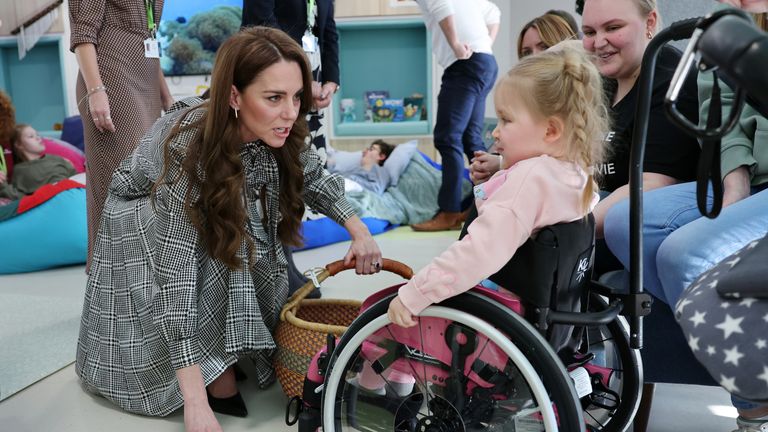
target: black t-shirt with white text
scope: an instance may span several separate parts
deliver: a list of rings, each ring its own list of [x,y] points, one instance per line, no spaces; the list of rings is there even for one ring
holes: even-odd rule
[[[664,98],[675,70],[682,54],[673,47],[665,46],[658,56],[656,65],[643,167],[643,172],[658,173],[672,177],[682,182],[696,180],[696,170],[700,147],[696,139],[686,134],[668,119],[664,107]],[[610,142],[608,160],[598,168],[601,189],[611,192],[628,183],[629,177],[630,149],[635,118],[635,111],[638,100],[639,79],[628,94],[609,110],[612,117],[612,130],[605,139]],[[696,80],[696,73],[690,73],[680,93],[677,104],[678,110],[694,123],[698,123],[698,98]],[[608,100],[612,101],[616,86],[608,91]]]

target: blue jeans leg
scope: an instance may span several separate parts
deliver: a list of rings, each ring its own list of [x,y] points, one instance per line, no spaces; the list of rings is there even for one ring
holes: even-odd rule
[[[749,410],[757,408],[766,405],[761,403],[755,403],[738,397],[731,394],[731,401],[733,406],[739,410]]]
[[[486,100],[488,95],[492,89],[498,75],[498,68],[495,60],[491,57],[485,66],[487,78],[485,80],[485,86],[480,97],[476,98],[474,106],[470,115],[470,119],[462,136],[462,140],[464,152],[468,160],[472,160],[475,151],[485,151],[486,149],[483,139],[483,131],[484,125]]]
[[[725,208],[716,219],[700,218],[672,233],[659,247],[656,262],[660,281],[669,304],[674,305],[684,289],[703,273],[725,258],[754,240],[765,236],[768,231],[768,188]]]
[[[668,304],[674,305],[674,301],[666,297],[657,267],[657,253],[659,248],[669,235],[681,227],[702,217],[698,210],[696,202],[696,185],[694,181],[656,189],[643,193],[643,285],[646,290],[656,297]],[[625,268],[629,269],[629,199],[617,204],[608,211],[604,225],[605,240],[613,254],[621,261]]]
[[[463,140],[465,132],[470,125],[478,128],[477,145],[482,147],[481,134],[485,100],[493,84],[497,71],[496,62],[492,55],[476,53],[469,59],[456,61],[444,71],[439,95],[434,136],[435,145],[442,158],[442,181],[438,197],[438,205],[442,211],[457,212],[461,210],[461,186],[465,152]],[[480,117],[479,125],[474,125],[478,116]],[[482,103],[482,110],[477,106]]]

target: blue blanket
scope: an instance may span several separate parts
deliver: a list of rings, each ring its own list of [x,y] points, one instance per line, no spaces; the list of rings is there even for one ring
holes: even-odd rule
[[[441,167],[422,153],[417,153],[413,158],[401,176],[397,185],[389,188],[381,196],[366,190],[348,193],[347,197],[359,215],[364,218],[371,217],[385,220],[394,225],[420,223],[433,217],[439,210],[437,198],[441,182]],[[462,186],[462,196],[466,196],[471,193],[473,187],[466,176]]]

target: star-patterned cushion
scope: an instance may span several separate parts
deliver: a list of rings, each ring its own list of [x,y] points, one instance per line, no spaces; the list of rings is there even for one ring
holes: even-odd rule
[[[703,275],[683,292],[676,306],[675,315],[694,354],[721,386],[731,393],[748,400],[768,400],[768,299],[739,294],[734,290],[724,297],[718,292],[721,279],[731,271],[735,263],[742,262],[758,246],[754,241],[721,262]],[[755,292],[765,292],[768,267],[764,263],[758,267],[764,274],[762,279],[755,279],[752,283]],[[759,242],[768,244],[768,237]]]

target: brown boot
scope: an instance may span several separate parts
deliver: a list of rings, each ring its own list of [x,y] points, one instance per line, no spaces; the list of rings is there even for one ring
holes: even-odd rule
[[[454,230],[461,229],[462,223],[463,221],[461,212],[448,212],[440,211],[435,217],[430,220],[417,224],[410,225],[414,231],[435,231]]]

